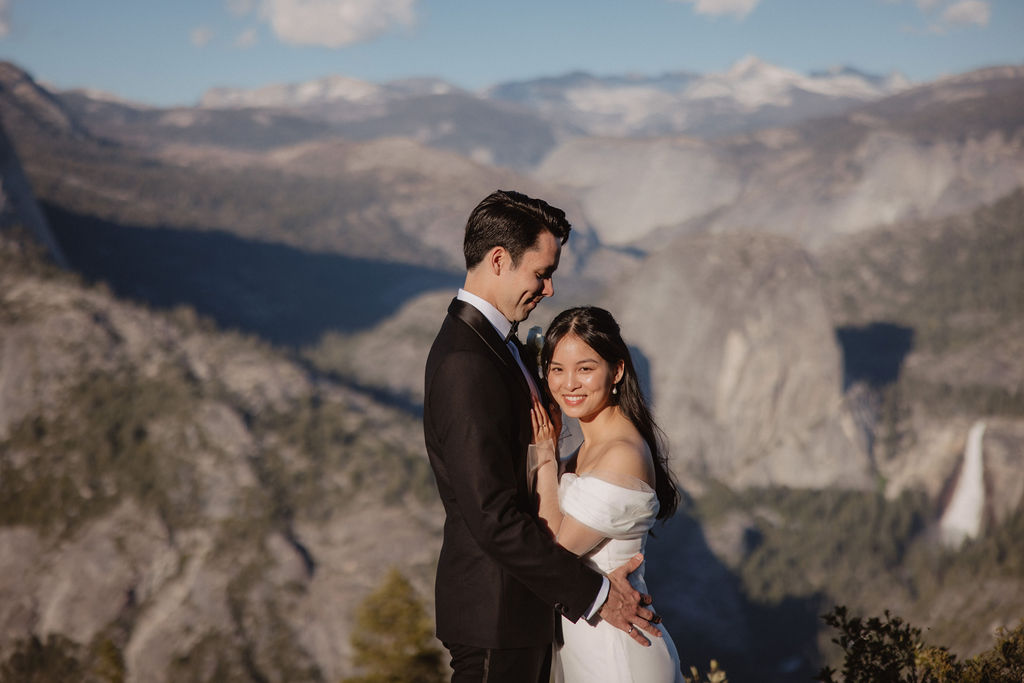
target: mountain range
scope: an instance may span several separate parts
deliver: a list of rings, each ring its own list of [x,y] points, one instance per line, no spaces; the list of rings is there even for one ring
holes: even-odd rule
[[[333,358],[332,368],[372,387],[381,380],[351,353],[363,337],[372,349],[392,348],[413,366],[390,365],[387,373],[411,379],[382,387],[416,402],[419,355],[405,353],[406,336],[381,334],[426,292],[458,284],[460,224],[478,198],[498,186],[514,186],[565,207],[576,229],[559,274],[561,302],[594,302],[637,287],[645,315],[632,322],[642,338],[660,295],[669,307],[686,301],[679,292],[727,277],[698,260],[680,271],[692,251],[748,270],[765,258],[764,278],[777,271],[791,274],[802,259],[810,264],[798,287],[750,309],[772,311],[767,321],[780,327],[765,339],[782,340],[787,329],[824,354],[805,375],[824,384],[816,407],[829,406],[825,420],[859,456],[836,458],[835,463],[863,462],[861,479],[814,467],[818,481],[870,481],[869,436],[858,436],[843,405],[842,340],[832,340],[836,312],[824,309],[819,252],[852,236],[913,220],[927,221],[968,214],[1024,185],[1023,68],[1006,66],[951,77],[797,124],[706,140],[682,136],[620,138],[576,136],[557,146],[529,173],[491,165],[402,136],[356,141],[336,137],[271,147],[202,144],[162,138],[163,128],[128,127],[118,115],[96,123],[109,101],[49,93],[9,64],[0,108],[60,241],[73,246],[79,270],[112,283],[117,292],[165,306],[186,303],[226,324],[311,350],[311,358]],[[655,87],[682,92],[716,90],[708,84],[728,79],[733,93],[751,90],[771,95],[749,101],[762,106],[796,83],[808,92],[877,95],[893,83],[846,72],[801,78],[754,60],[746,60],[724,76],[602,79],[578,76],[494,89],[523,102],[553,102],[559,87],[567,103],[579,88]],[[369,88],[340,80],[244,93],[219,92],[198,109],[163,111],[187,131],[206,114],[297,117],[306,108],[384,107],[422,97],[469,97],[434,81]],[[734,382],[747,354],[761,347],[759,325],[722,314],[709,337],[681,356],[671,344],[649,354],[655,400],[671,386],[688,385],[687,365],[725,373],[697,392],[706,398]],[[797,484],[809,469],[786,465],[774,474],[760,442],[795,411],[785,408],[725,426],[724,434],[751,429],[752,437],[725,469],[692,467],[730,479],[758,452],[760,474],[749,483]],[[751,304],[765,284],[753,276],[744,295],[736,278],[709,310],[731,310],[728,297]],[[794,371],[795,358],[758,379],[779,400],[778,379]],[[811,303],[784,325],[780,306],[806,296]],[[682,442],[707,427],[680,418],[675,435]],[[747,233],[786,237],[764,243],[764,257]],[[706,295],[695,298],[679,315],[695,315]],[[763,404],[756,392],[746,399],[751,407]],[[647,272],[661,287],[635,276]],[[753,251],[731,253],[746,241]],[[656,320],[675,320],[667,310]]]
[[[337,76],[300,84],[270,86],[249,90],[219,88],[206,93],[199,102],[203,109],[268,109],[288,111],[338,122],[376,119],[383,129],[387,120],[395,120],[394,109],[419,109],[432,98],[459,95],[478,100],[481,106],[513,112],[513,106],[546,122],[562,137],[576,135],[627,137],[678,134],[706,137],[787,123],[844,110],[852,104],[878,99],[906,88],[911,84],[897,72],[883,79],[845,67],[808,76],[772,65],[751,56],[738,61],[728,72],[718,74],[668,73],[657,76],[598,76],[580,71],[561,76],[498,84],[474,94],[435,79],[404,80],[377,85]],[[433,117],[430,111],[418,111],[420,122]],[[492,121],[494,129],[504,127],[503,119]]]
[[[137,142],[147,138],[244,147],[277,145],[338,135],[357,141],[397,136],[460,153],[477,161],[525,170],[539,163],[556,143],[578,136],[646,137],[679,134],[707,138],[775,125],[786,125],[817,116],[841,112],[852,104],[875,100],[910,86],[898,73],[883,79],[847,69],[805,76],[750,57],[740,61],[727,73],[706,75],[671,73],[656,77],[601,77],[583,73],[498,85],[476,94],[435,79],[417,79],[374,84],[338,76],[297,84],[279,84],[250,90],[219,88],[205,93],[198,107],[164,110],[135,105],[87,91],[61,93],[60,97],[91,130],[119,139]]]
[[[772,128],[711,141],[677,137],[638,140],[585,137],[566,141],[548,155],[533,175],[557,186],[568,187],[583,201],[584,211],[601,240],[608,244],[658,248],[674,235],[693,232],[762,231],[786,234],[815,250],[836,237],[911,218],[941,217],[998,199],[1023,183],[1019,110],[1024,101],[1024,67],[985,70],[913,88],[871,103],[859,104],[838,115],[811,119],[787,128]]]
[[[133,680],[175,658],[200,680],[210,680],[221,648],[239,680],[335,677],[348,669],[344,641],[354,600],[371,579],[336,547],[370,548],[387,524],[396,544],[373,561],[408,563],[420,589],[428,587],[439,516],[436,501],[401,494],[424,485],[417,422],[425,350],[461,277],[461,225],[475,203],[495,187],[515,187],[565,208],[575,228],[555,281],[556,296],[529,321],[542,326],[561,308],[581,303],[606,305],[622,323],[691,504],[652,541],[651,581],[690,661],[721,654],[728,671],[779,681],[805,679],[830,655],[816,618],[832,599],[870,611],[897,605],[966,654],[985,646],[988,630],[1021,614],[1020,591],[1019,552],[1008,546],[1023,518],[1024,370],[1019,362],[1024,255],[1024,68],[1000,66],[918,85],[844,70],[803,77],[748,58],[725,74],[603,77],[573,74],[468,93],[431,79],[375,86],[342,78],[256,90],[210,92],[197,108],[153,109],[84,91],[52,92],[13,64],[0,65],[5,218],[60,254],[81,279],[54,273],[6,245],[0,337],[0,451],[11,482],[40,471],[67,484],[73,506],[48,505],[44,521],[22,514],[4,521],[3,584],[35,597],[0,614],[9,634],[60,632],[82,644],[103,633],[124,650]],[[936,561],[935,527],[960,476],[967,433],[985,421],[983,531],[965,550]],[[236,567],[225,569],[220,547],[249,512],[247,496],[280,514],[246,532]],[[93,563],[111,575],[100,600],[79,603],[68,567]],[[149,464],[166,457],[167,469],[152,469],[167,497],[154,496],[149,472],[115,460],[121,449]],[[387,499],[364,514],[332,502],[357,492],[364,500]],[[108,566],[86,549],[112,543],[129,549]],[[254,655],[275,642],[288,644],[296,659]],[[182,613],[207,626],[202,636],[167,615]],[[398,474],[394,480],[366,464],[380,454]],[[24,510],[17,489],[4,490],[5,509]],[[986,609],[964,604],[972,579]],[[70,446],[77,438],[100,444],[86,454]],[[317,624],[300,623],[315,601]],[[105,426],[95,434],[76,414]],[[89,457],[104,473],[90,480]],[[29,580],[33,565],[52,568]]]

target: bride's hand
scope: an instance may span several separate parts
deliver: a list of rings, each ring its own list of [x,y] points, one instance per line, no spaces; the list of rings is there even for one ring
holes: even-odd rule
[[[552,402],[548,406],[548,413],[550,417],[553,433],[553,437],[556,443],[557,443],[560,438],[563,424],[562,421],[562,414],[559,407],[556,403]]]
[[[545,465],[552,463],[557,465],[557,453],[556,449],[557,437],[560,431],[560,423],[557,428],[536,398],[535,397],[531,409],[531,419],[533,438],[528,450],[527,460],[528,472],[528,484],[532,491],[534,484],[534,475]]]
[[[536,397],[532,398],[531,419],[533,430],[532,444],[542,444],[548,441],[556,442],[561,430],[561,414],[556,406],[552,406],[553,410],[551,417]]]

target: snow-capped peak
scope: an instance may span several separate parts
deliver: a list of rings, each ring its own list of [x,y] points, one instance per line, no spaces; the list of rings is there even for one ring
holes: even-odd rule
[[[753,55],[747,55],[734,63],[725,76],[737,80],[744,80],[754,78],[785,78],[799,75],[796,73],[768,63]]]
[[[397,98],[457,92],[458,88],[440,79],[432,78],[410,78],[398,80],[381,85],[341,75],[332,75],[320,79],[294,84],[276,84],[253,89],[229,88],[217,88],[207,91],[201,99],[200,106],[206,108],[217,108],[300,107],[312,105],[342,103],[372,105]]]
[[[798,90],[825,96],[861,99],[870,99],[882,96],[906,86],[905,79],[898,73],[883,81],[846,67],[834,67],[823,73],[806,75],[765,62],[752,54],[739,60],[726,73],[710,74],[694,82],[686,93],[694,99],[730,98],[751,110],[767,105],[784,106],[791,104],[794,92]]]
[[[224,108],[289,107],[332,102],[370,103],[380,98],[382,90],[381,86],[360,80],[338,75],[332,75],[324,78],[297,84],[276,84],[253,89],[227,88],[217,88],[207,91],[201,99],[200,106],[206,108]]]
[[[733,99],[743,107],[752,109],[771,104],[783,106],[790,103],[792,89],[798,86],[806,78],[797,73],[764,62],[755,56],[746,56],[737,62],[725,73],[709,74],[693,83],[686,91],[686,95],[694,100],[724,98]]]

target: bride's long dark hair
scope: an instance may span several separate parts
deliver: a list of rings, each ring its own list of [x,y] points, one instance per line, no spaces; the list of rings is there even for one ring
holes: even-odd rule
[[[664,435],[654,421],[640,387],[639,380],[628,349],[620,333],[619,326],[609,311],[597,307],[588,306],[568,309],[562,312],[553,320],[546,333],[541,355],[541,369],[546,379],[554,348],[563,337],[573,334],[592,348],[614,369],[621,360],[625,367],[616,393],[610,397],[612,405],[618,405],[620,409],[638,430],[651,451],[655,472],[655,490],[659,503],[658,519],[666,519],[674,514],[680,498],[676,483],[668,466]]]

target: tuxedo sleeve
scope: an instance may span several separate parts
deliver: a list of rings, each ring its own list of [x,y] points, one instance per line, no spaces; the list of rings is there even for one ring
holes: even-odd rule
[[[439,364],[432,379],[427,403],[432,406],[444,405],[444,410],[433,409],[426,415],[442,449],[446,477],[456,505],[472,537],[482,551],[544,601],[574,622],[589,611],[602,588],[603,577],[556,543],[525,506],[518,477],[517,459],[522,459],[520,430],[523,418],[515,413],[523,408],[517,405],[496,373],[493,361],[481,354],[465,351],[450,354]]]

